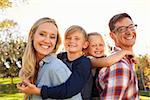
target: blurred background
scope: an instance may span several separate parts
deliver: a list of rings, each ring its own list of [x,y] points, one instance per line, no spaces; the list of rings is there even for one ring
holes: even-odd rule
[[[150,1],[148,0],[126,0],[122,1],[118,0],[0,0],[0,100],[22,100],[24,95],[16,89],[16,84],[21,81],[18,77],[18,73],[21,67],[22,60],[22,56],[24,49],[26,45],[28,33],[31,27],[35,21],[42,17],[50,17],[56,20],[59,27],[60,32],[63,38],[64,33],[67,28],[72,25],[79,25],[83,27],[87,32],[87,33],[92,32],[99,32],[104,38],[106,45],[106,50],[108,54],[114,46],[113,42],[109,36],[109,32],[108,23],[111,17],[116,14],[125,12],[129,14],[133,19],[134,23],[138,25],[137,30],[137,38],[136,43],[134,47],[135,54],[137,59],[139,60],[139,64],[136,64],[136,70],[138,78],[140,91],[140,100],[148,100],[150,97],[150,41],[149,36],[150,30]],[[63,45],[61,45],[58,52],[64,51]]]

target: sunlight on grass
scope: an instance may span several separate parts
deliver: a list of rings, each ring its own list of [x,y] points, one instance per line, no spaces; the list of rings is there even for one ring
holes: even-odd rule
[[[0,100],[23,100],[23,95],[24,97],[23,93],[16,93],[14,94],[0,94]]]
[[[10,84],[11,83],[11,79],[9,78],[0,78],[0,84]],[[21,81],[20,78],[16,77],[18,78],[15,78],[13,79],[14,83],[19,83]]]
[[[142,96],[140,96],[140,100],[150,100],[150,97]]]

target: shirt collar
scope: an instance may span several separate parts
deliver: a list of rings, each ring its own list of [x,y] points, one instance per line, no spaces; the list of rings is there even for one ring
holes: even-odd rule
[[[53,57],[57,57],[56,56],[55,54],[50,54],[46,56],[39,62],[40,67],[41,66],[45,65],[43,64],[46,63],[50,63],[52,61]]]

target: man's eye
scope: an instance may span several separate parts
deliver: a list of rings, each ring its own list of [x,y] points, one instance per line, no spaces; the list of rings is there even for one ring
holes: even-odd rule
[[[124,27],[120,28],[117,30],[121,32],[127,29]]]

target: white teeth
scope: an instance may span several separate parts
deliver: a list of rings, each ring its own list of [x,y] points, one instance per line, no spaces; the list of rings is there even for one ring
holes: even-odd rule
[[[129,40],[132,39],[134,38],[132,36],[125,38]]]
[[[99,54],[102,53],[98,51],[94,53]]]
[[[49,46],[41,45],[42,48],[47,49],[49,48]]]

